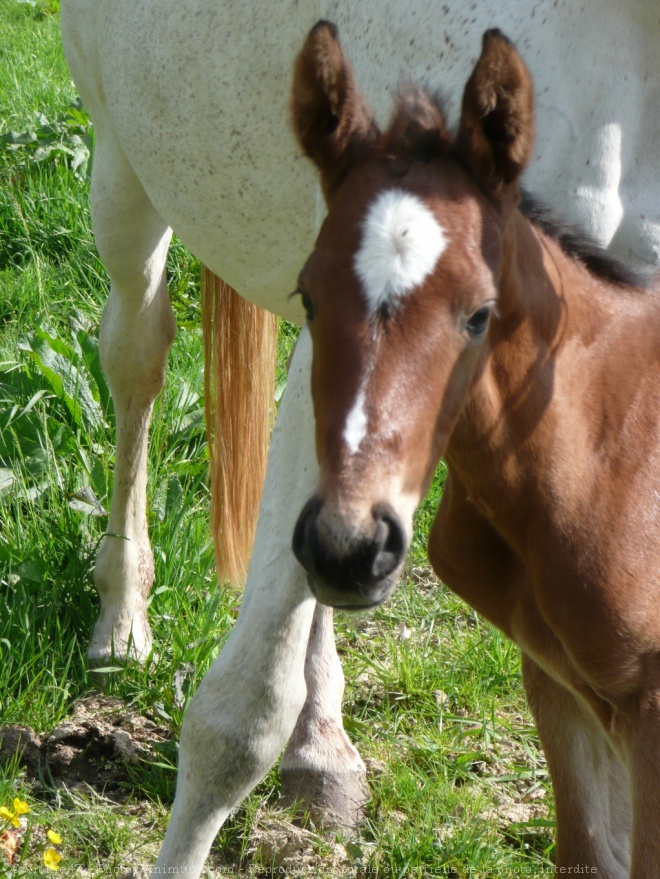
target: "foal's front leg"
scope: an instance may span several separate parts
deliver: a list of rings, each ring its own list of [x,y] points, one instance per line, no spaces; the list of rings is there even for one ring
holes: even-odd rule
[[[228,815],[270,769],[291,734],[306,698],[305,657],[315,605],[303,572],[292,554],[291,541],[297,515],[316,484],[318,472],[314,448],[313,419],[309,383],[311,344],[308,333],[303,331],[295,352],[273,439],[254,551],[239,618],[223,650],[202,683],[189,708],[182,728],[177,792],[169,826],[153,876],[176,873],[198,877],[215,835]]]
[[[633,869],[629,874],[630,810],[629,777],[625,767],[609,742],[601,725],[585,702],[566,687],[554,680],[523,652],[522,663],[525,688],[551,774],[556,807],[557,830],[556,837],[557,848],[556,863],[557,871],[567,872],[579,864],[583,871],[608,879],[649,879],[657,874],[658,861],[654,861],[653,870]],[[649,845],[639,848],[640,858],[645,858]],[[643,773],[650,774],[647,766]]]
[[[635,699],[625,723],[622,737],[630,770],[632,809],[632,835],[630,879],[653,879],[659,875],[660,869],[660,693],[657,682],[659,678],[657,658],[653,657],[649,662],[648,676],[651,685]]]

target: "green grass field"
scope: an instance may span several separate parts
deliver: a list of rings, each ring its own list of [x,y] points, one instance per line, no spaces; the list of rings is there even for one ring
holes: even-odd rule
[[[83,111],[71,107],[76,98],[60,48],[57,2],[0,0],[0,730],[21,723],[40,733],[53,731],[100,683],[86,668],[86,643],[98,609],[92,576],[96,548],[104,531],[112,481],[114,431],[112,405],[99,367],[97,331],[108,283],[93,244],[87,200],[87,151],[93,140]],[[278,807],[278,773],[272,771],[218,836],[207,868],[211,876],[303,875],[337,877],[505,877],[549,875],[552,871],[553,806],[543,758],[524,702],[517,650],[432,578],[424,560],[424,537],[441,489],[442,466],[433,493],[421,510],[407,578],[394,599],[372,616],[338,618],[337,635],[346,675],[345,726],[370,767],[372,798],[360,837],[352,842],[296,828]],[[66,876],[144,875],[162,838],[175,785],[176,739],[187,703],[236,619],[239,596],[217,585],[208,526],[197,261],[176,241],[169,257],[170,290],[179,330],[169,363],[170,381],[156,405],[151,436],[149,497],[156,575],[150,610],[156,653],[148,665],[109,672],[105,677],[106,694],[172,736],[128,768],[119,788],[92,784],[65,786],[44,769],[35,776],[5,754],[0,769],[0,804],[13,813],[14,797],[31,806],[11,876],[51,875],[41,855],[47,846],[61,853],[60,872]],[[0,876],[11,874],[5,853],[10,825],[0,814]],[[61,844],[45,840],[48,827],[60,833]]]

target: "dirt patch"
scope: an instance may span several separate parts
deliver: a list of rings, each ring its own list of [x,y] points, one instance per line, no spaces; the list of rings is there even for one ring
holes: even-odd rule
[[[31,783],[37,787],[44,782],[72,790],[90,787],[119,801],[127,797],[126,782],[130,777],[130,768],[141,761],[155,759],[158,745],[165,743],[172,737],[168,729],[128,709],[120,700],[92,693],[73,704],[71,715],[51,731],[38,734],[30,727],[22,725],[7,725],[0,728],[0,765],[6,765],[18,758]]]
[[[119,700],[99,694],[91,694],[74,703],[70,715],[51,731],[40,733],[25,725],[8,725],[0,727],[0,766],[19,760],[33,791],[39,791],[45,784],[89,794],[90,788],[102,795],[105,802],[114,802],[128,820],[132,820],[147,834],[152,817],[149,803],[135,798],[136,793],[131,782],[131,768],[142,761],[163,760],[158,748],[172,739],[168,729],[132,711]],[[212,851],[205,865],[209,875],[215,877],[233,875],[247,879],[292,876],[315,876],[331,879],[355,875],[355,857],[338,841],[292,823],[289,816],[277,807],[261,806],[251,823],[249,840],[242,842],[240,855],[234,860],[231,852]],[[162,840],[158,838],[146,848],[141,838],[139,851],[127,851],[122,860],[127,865],[126,872],[117,874],[123,879],[148,879]],[[20,835],[15,839],[0,840],[0,851],[20,842]],[[92,874],[79,870],[80,877]]]
[[[250,865],[246,875],[268,878],[280,876],[348,877],[355,874],[351,869],[353,862],[345,845],[315,832],[292,824],[285,814],[279,813],[277,809],[262,809],[257,815],[253,826],[248,854]]]

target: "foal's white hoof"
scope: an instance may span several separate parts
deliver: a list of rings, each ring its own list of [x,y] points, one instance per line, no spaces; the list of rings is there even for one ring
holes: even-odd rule
[[[365,820],[365,806],[370,797],[369,789],[366,779],[366,772],[363,768],[348,772],[332,773],[300,768],[290,769],[280,767],[281,788],[281,800],[285,806],[302,805],[317,827],[326,829],[334,828],[349,832],[354,830]]]

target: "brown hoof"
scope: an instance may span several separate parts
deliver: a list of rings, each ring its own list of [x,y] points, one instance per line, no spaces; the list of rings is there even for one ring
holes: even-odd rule
[[[339,829],[345,832],[355,831],[365,819],[365,806],[370,797],[365,770],[360,770],[336,774],[332,774],[304,769],[292,769],[280,768],[281,786],[281,798],[283,805],[301,807],[317,827],[323,829]]]

